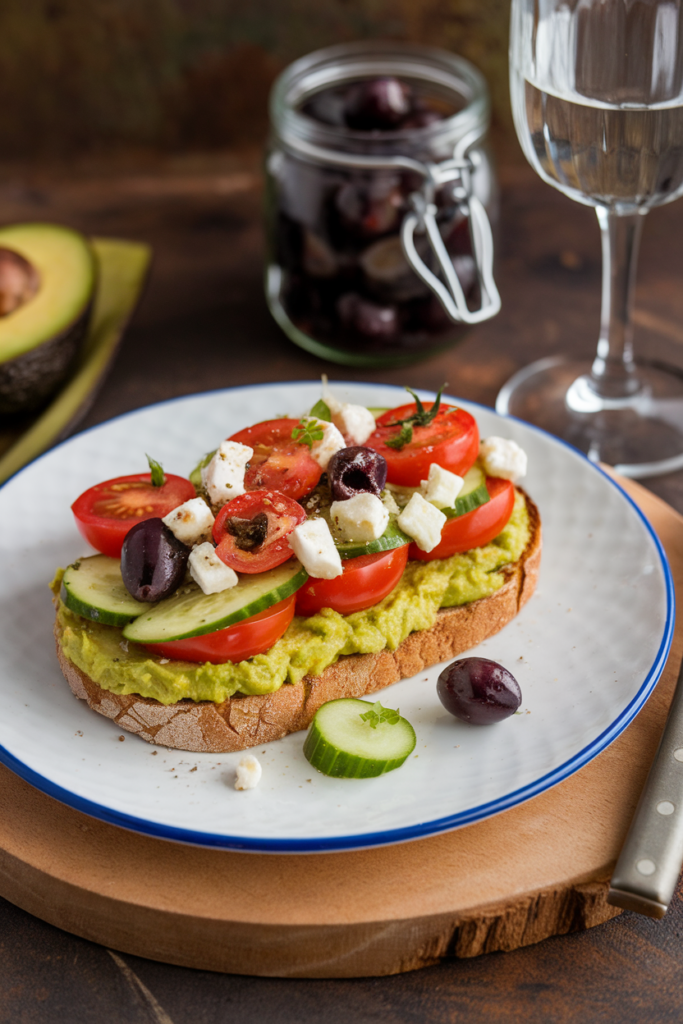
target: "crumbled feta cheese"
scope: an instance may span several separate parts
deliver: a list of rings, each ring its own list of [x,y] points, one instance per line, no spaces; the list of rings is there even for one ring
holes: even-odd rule
[[[296,527],[288,537],[289,545],[310,576],[321,579],[334,579],[343,573],[340,555],[336,548],[328,526],[325,520],[321,518],[310,519]]]
[[[226,440],[222,442],[208,465],[201,470],[202,483],[209,496],[211,502],[215,505],[222,505],[233,498],[244,493],[244,476],[246,466],[253,454],[253,449],[238,442]]]
[[[399,505],[398,505],[392,492],[387,489],[382,493],[381,498],[383,504],[389,514],[394,514],[398,515],[400,511]]]
[[[332,415],[332,421],[340,431],[352,444],[363,445],[375,430],[375,420],[373,415],[366,407],[345,402],[341,407],[340,411]]]
[[[525,452],[515,441],[494,436],[480,441],[480,455],[485,471],[489,476],[502,478],[516,482],[522,479],[527,473],[527,456]]]
[[[205,542],[194,547],[189,556],[188,565],[191,576],[200,587],[204,594],[220,593],[235,586],[238,582],[238,575],[218,557],[213,546],[210,542]]]
[[[443,468],[435,463],[431,463],[429,469],[428,480],[421,481],[421,487],[423,495],[427,501],[439,508],[452,508],[463,486],[463,478]]]
[[[397,520],[400,529],[413,538],[420,549],[426,552],[433,550],[439,543],[441,539],[441,532],[447,518],[442,512],[424,498],[420,493],[415,492]]]
[[[343,436],[333,423],[318,419],[312,418],[317,428],[323,430],[323,437],[319,440],[314,441],[311,448],[311,455],[324,472],[326,471],[329,461],[334,454],[347,446]]]
[[[330,508],[330,514],[342,537],[346,541],[366,542],[377,539],[382,536],[388,524],[390,514],[380,499],[372,493],[359,493],[346,500],[333,502]]]
[[[236,772],[236,778],[234,788],[237,790],[246,790],[255,788],[258,784],[261,778],[262,770],[260,763],[254,755],[249,754],[243,757],[238,764]]]
[[[196,497],[185,502],[177,507],[161,520],[167,526],[178,540],[191,547],[196,544],[209,539],[214,521],[214,516],[205,501],[200,497]]]

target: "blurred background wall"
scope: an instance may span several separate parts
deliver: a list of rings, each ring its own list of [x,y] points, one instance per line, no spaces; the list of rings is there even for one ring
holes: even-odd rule
[[[504,149],[512,136],[507,80],[508,0],[0,0],[0,160],[69,159],[75,156],[117,156],[215,150],[261,143],[267,128],[267,95],[274,77],[288,62],[318,47],[359,38],[391,38],[439,45],[469,58],[487,76],[492,94],[496,135]]]

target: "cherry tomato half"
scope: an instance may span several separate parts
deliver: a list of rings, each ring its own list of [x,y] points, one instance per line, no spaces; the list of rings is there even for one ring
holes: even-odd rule
[[[361,556],[343,561],[343,575],[331,580],[311,578],[296,592],[296,610],[298,615],[311,616],[324,607],[329,607],[343,615],[364,609],[376,604],[389,594],[399,582],[407,563],[409,546],[405,545],[385,552]]]
[[[311,491],[318,483],[323,472],[311,456],[309,447],[292,439],[292,431],[298,424],[297,420],[285,418],[265,421],[240,431],[231,436],[230,440],[242,443],[255,450],[245,475],[245,487],[247,491],[266,489],[277,490],[291,498],[298,499]]]
[[[513,511],[515,494],[513,485],[510,481],[498,478],[486,477],[486,484],[490,498],[489,502],[461,516],[450,519],[443,525],[441,542],[430,552],[421,551],[414,542],[410,546],[410,558],[427,561],[448,556],[487,544],[499,534],[507,523]]]
[[[262,572],[282,564],[294,554],[288,544],[289,534],[306,519],[305,511],[296,501],[277,491],[271,490],[249,491],[233,499],[222,507],[215,520],[213,528],[213,537],[218,557],[237,572],[254,573]],[[266,521],[265,532],[262,540],[249,549],[253,541],[240,535],[240,530],[250,523],[257,525],[256,519],[265,516]]]
[[[79,530],[88,543],[103,554],[116,558],[120,557],[122,545],[126,535],[133,526],[146,519],[164,517],[179,505],[196,496],[195,488],[190,481],[182,477],[166,474],[164,484],[158,487],[152,486],[150,473],[118,477],[105,481],[90,488],[78,497],[71,507]]]
[[[463,476],[476,460],[479,449],[479,436],[476,420],[465,410],[442,404],[433,421],[425,427],[414,426],[412,440],[398,451],[385,443],[399,434],[401,429],[395,422],[415,414],[417,410],[416,403],[411,403],[388,411],[377,419],[376,430],[364,444],[377,451],[387,460],[388,482],[401,486],[418,486],[422,480],[427,478],[430,464],[434,462],[456,474]],[[433,402],[424,402],[425,411],[431,409]]]
[[[219,664],[228,661],[235,663],[255,656],[268,650],[284,634],[294,615],[296,594],[292,595],[264,611],[224,629],[200,636],[162,643],[142,645],[151,653],[172,659]]]

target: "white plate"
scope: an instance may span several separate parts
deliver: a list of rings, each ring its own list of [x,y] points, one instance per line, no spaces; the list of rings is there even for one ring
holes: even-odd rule
[[[565,779],[606,747],[639,711],[661,674],[672,638],[674,615],[672,577],[661,547],[647,521],[620,488],[576,451],[538,430],[467,402],[458,403],[476,414],[482,435],[501,434],[515,439],[528,451],[530,468],[525,485],[541,510],[545,542],[538,592],[513,622],[476,651],[511,668],[523,692],[522,712],[493,727],[471,727],[447,715],[435,695],[439,665],[392,686],[381,699],[411,720],[418,737],[415,753],[400,770],[374,780],[334,780],[316,773],[302,756],[303,732],[255,749],[264,769],[258,789],[240,793],[233,789],[235,767],[242,754],[206,755],[155,748],[120,729],[73,698],[56,662],[52,637],[53,611],[47,586],[55,570],[84,552],[68,506],[94,482],[141,469],[147,451],[170,472],[184,474],[222,438],[251,423],[285,413],[299,415],[321,396],[317,382],[247,387],[179,399],[131,413],[73,438],[25,468],[0,491],[3,567],[0,583],[0,760],[37,788],[95,817],[159,837],[212,846],[266,852],[307,852],[362,848],[422,837],[480,820],[526,800]],[[336,385],[339,396],[369,405],[390,406],[404,402],[403,390],[367,384]]]

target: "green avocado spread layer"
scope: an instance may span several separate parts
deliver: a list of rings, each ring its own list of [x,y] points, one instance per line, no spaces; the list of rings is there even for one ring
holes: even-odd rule
[[[530,523],[523,495],[517,492],[513,515],[500,535],[488,545],[432,562],[409,561],[400,583],[382,602],[364,611],[344,616],[327,608],[307,619],[295,617],[285,634],[268,652],[238,663],[213,664],[170,661],[153,656],[131,642],[124,641],[120,629],[88,621],[58,603],[58,619],[62,632],[60,643],[67,657],[103,688],[118,694],[137,694],[169,705],[183,699],[221,703],[235,693],[258,695],[278,690],[285,683],[298,683],[305,675],[318,675],[342,655],[377,653],[384,649],[395,650],[411,632],[428,629],[434,624],[439,608],[463,605],[490,595],[502,587],[506,577],[498,570],[519,558],[530,540]],[[61,571],[52,585],[58,595]]]

